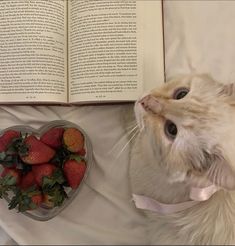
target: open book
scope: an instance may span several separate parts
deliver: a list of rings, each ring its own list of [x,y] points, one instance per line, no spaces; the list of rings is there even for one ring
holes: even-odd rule
[[[163,42],[162,3],[158,0],[0,0],[0,103],[77,103],[127,101],[134,101],[145,91],[157,86],[164,81],[164,59]]]

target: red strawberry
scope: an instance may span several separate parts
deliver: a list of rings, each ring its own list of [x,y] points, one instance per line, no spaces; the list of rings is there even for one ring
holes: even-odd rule
[[[32,171],[34,175],[36,182],[39,186],[42,186],[43,177],[51,177],[53,174],[56,168],[53,164],[48,164],[50,163],[46,164],[36,165],[32,167]]]
[[[6,151],[6,150],[8,146],[14,138],[19,138],[20,136],[20,132],[12,130],[9,130],[5,132],[4,133],[0,138],[0,152],[2,152]]]
[[[37,195],[33,195],[31,198],[32,203],[36,205],[37,207],[42,203],[43,199],[43,198],[42,194],[35,194]]]
[[[20,212],[24,212],[28,210],[32,210],[37,208],[42,203],[43,199],[43,197],[41,191],[37,190],[33,190],[35,191],[22,191],[14,196],[8,205],[9,209],[12,209],[18,206],[18,211]]]
[[[32,171],[29,172],[25,175],[22,177],[20,185],[21,189],[25,190],[35,185],[37,185],[36,182],[34,175]]]
[[[78,129],[74,128],[69,128],[67,129],[66,129],[63,135],[63,140],[65,145],[68,150],[74,153],[80,151],[84,146],[84,137],[80,131]]]
[[[17,169],[8,168],[4,168],[3,173],[2,171],[1,176],[4,180],[3,184],[4,183],[6,185],[17,185],[21,182],[20,181],[21,176],[20,171],[16,170]]]
[[[55,155],[55,151],[51,148],[36,138],[35,136],[31,135],[32,136],[28,136],[25,140],[25,144],[28,148],[28,151],[25,153],[20,153],[21,160],[28,164],[32,164],[32,165],[36,164],[40,164],[49,162],[54,156]]]
[[[66,198],[68,198],[67,193],[65,191],[63,186],[57,184],[42,192],[44,192],[43,206],[44,204],[47,207],[54,207],[61,206]]]
[[[43,197],[43,203],[46,207],[50,208],[54,207],[54,202],[52,201],[52,197],[50,195],[46,194],[44,194]]]
[[[40,140],[44,143],[50,146],[50,147],[57,148],[61,146],[62,146],[62,141],[64,130],[64,128],[52,128],[50,129],[42,135]]]
[[[86,155],[86,151],[85,148],[82,148],[81,150],[76,153],[77,154],[81,156],[85,156]]]
[[[76,189],[79,185],[81,181],[82,180],[86,170],[86,165],[84,161],[71,160],[67,160],[69,161],[65,162],[63,170],[69,184],[69,185],[72,189]]]

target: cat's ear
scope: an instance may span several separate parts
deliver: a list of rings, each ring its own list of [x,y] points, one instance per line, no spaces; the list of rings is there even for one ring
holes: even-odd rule
[[[231,190],[235,189],[235,172],[231,166],[231,165],[228,160],[224,157],[221,151],[215,151],[212,153],[207,155],[206,160],[210,166],[207,172],[207,176],[210,181],[215,184],[221,187],[226,189]]]

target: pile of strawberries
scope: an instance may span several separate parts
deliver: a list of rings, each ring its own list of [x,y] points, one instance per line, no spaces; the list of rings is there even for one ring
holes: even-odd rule
[[[0,198],[11,197],[10,201],[8,205],[9,209],[18,208],[19,212],[36,209],[40,206],[47,208],[51,208],[61,206],[66,198],[68,198],[66,190],[77,189],[85,173],[87,167],[86,162],[84,157],[86,153],[84,144],[85,140],[83,134],[76,128],[68,128],[56,127],[50,129],[39,138],[31,134],[26,134],[13,130],[5,131],[0,138],[0,163],[3,167],[0,180]]]

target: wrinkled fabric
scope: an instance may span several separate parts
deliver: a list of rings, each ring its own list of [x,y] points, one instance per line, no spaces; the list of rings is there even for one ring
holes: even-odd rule
[[[129,146],[125,147],[127,141],[123,127],[121,116],[123,105],[108,105],[104,106],[60,107],[47,106],[0,106],[0,129],[19,124],[26,124],[36,128],[50,120],[64,119],[79,124],[90,136],[94,151],[94,162],[87,180],[76,199],[57,217],[47,222],[38,222],[12,211],[8,211],[6,202],[0,202],[0,225],[18,244],[133,244],[140,244],[145,245],[148,241],[145,230],[145,220],[143,215],[135,209],[131,197],[128,180],[128,158]],[[235,19],[235,1],[199,1],[164,1],[165,46],[166,66],[166,77],[169,78],[175,75],[193,73],[209,73],[216,79],[225,83],[234,82],[235,78],[234,64],[235,60],[235,33],[234,29]],[[6,235],[6,242],[11,239]]]

